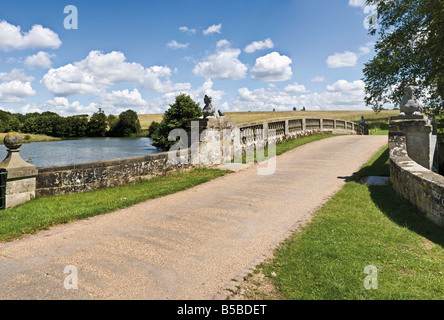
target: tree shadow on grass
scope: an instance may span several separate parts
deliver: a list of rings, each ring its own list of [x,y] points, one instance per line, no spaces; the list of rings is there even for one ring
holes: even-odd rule
[[[371,166],[367,166],[361,169],[361,170],[354,174],[355,179],[358,180],[364,177],[373,176],[384,176],[389,177],[390,175],[389,152],[388,147],[374,162]]]
[[[444,248],[444,230],[434,223],[426,218],[425,216],[408,203],[402,200],[396,193],[391,184],[386,186],[369,186],[370,195],[373,201],[380,211],[392,221],[402,227],[404,227],[424,237],[434,243]]]
[[[444,247],[444,230],[427,218],[409,203],[401,199],[393,188],[391,184],[384,186],[368,186],[372,200],[385,216],[400,226],[405,227],[414,232],[426,238],[434,243]],[[358,172],[354,174],[354,180],[358,181],[368,176],[390,176],[389,151],[387,148],[381,155],[372,165],[364,167]]]

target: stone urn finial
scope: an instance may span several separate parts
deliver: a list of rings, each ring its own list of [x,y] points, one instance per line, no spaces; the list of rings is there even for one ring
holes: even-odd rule
[[[20,148],[24,142],[23,136],[20,134],[16,132],[11,132],[6,135],[4,139],[4,144],[8,149],[12,150],[16,150]]]

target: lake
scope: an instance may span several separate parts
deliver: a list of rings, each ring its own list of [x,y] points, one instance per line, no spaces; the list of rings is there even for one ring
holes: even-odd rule
[[[20,150],[20,154],[23,160],[27,161],[31,159],[31,164],[39,167],[87,162],[134,157],[147,155],[159,152],[156,148],[152,146],[152,140],[148,138],[139,138],[135,139],[127,138],[87,138],[83,139],[67,140],[51,142],[39,142],[23,144]],[[1,162],[7,155],[6,147],[3,146],[3,156]]]

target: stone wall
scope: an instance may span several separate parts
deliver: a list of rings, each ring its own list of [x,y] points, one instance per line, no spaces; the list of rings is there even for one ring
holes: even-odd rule
[[[41,196],[68,194],[111,187],[121,186],[165,175],[172,172],[179,172],[191,167],[186,164],[176,163],[174,164],[168,161],[168,152],[152,155],[123,159],[101,161],[95,162],[47,167],[42,167],[38,168],[38,174],[36,180],[36,195]]]
[[[390,161],[390,173],[392,185],[400,197],[407,201],[415,207],[429,219],[441,227],[444,227],[444,177],[435,173],[414,161],[409,156],[407,149],[407,137],[401,133],[391,133],[389,137]],[[429,146],[422,146],[426,148]]]
[[[237,150],[226,152],[227,148],[237,149],[232,135],[224,136],[224,130],[238,129],[240,142],[239,146],[244,154],[247,144],[252,143],[256,145],[266,145],[271,133],[270,129],[275,130],[276,143],[305,136],[330,133],[363,134],[362,128],[354,123],[342,120],[308,119],[289,119],[266,122],[253,123],[237,126],[229,120],[213,119],[209,121],[200,121],[198,128],[199,139],[208,141],[197,145],[200,160],[195,160],[195,145],[193,141],[187,150],[178,150],[175,155],[183,154],[181,158],[176,157],[174,162],[169,161],[169,153],[167,152],[140,157],[47,167],[39,167],[36,182],[36,195],[41,196],[69,194],[104,188],[121,186],[184,170],[203,165],[211,166],[233,160]],[[212,144],[218,137],[222,137],[220,143],[216,143],[218,151],[207,147]],[[231,154],[227,160],[226,154]],[[193,140],[190,134],[188,139]],[[205,129],[201,126],[205,123]],[[206,128],[206,133],[202,133]]]

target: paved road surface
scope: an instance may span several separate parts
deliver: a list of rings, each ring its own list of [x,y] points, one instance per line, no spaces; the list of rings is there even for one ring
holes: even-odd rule
[[[276,174],[269,176],[259,176],[254,166],[182,192],[109,214],[51,229],[15,242],[0,245],[0,299],[214,299],[223,299],[226,288],[231,285],[230,280],[242,276],[258,263],[299,224],[308,220],[313,212],[344,185],[344,179],[353,173],[387,142],[387,138],[382,136],[339,136],[305,145],[278,157]],[[77,267],[78,290],[66,290],[63,283],[74,275],[66,266]]]

